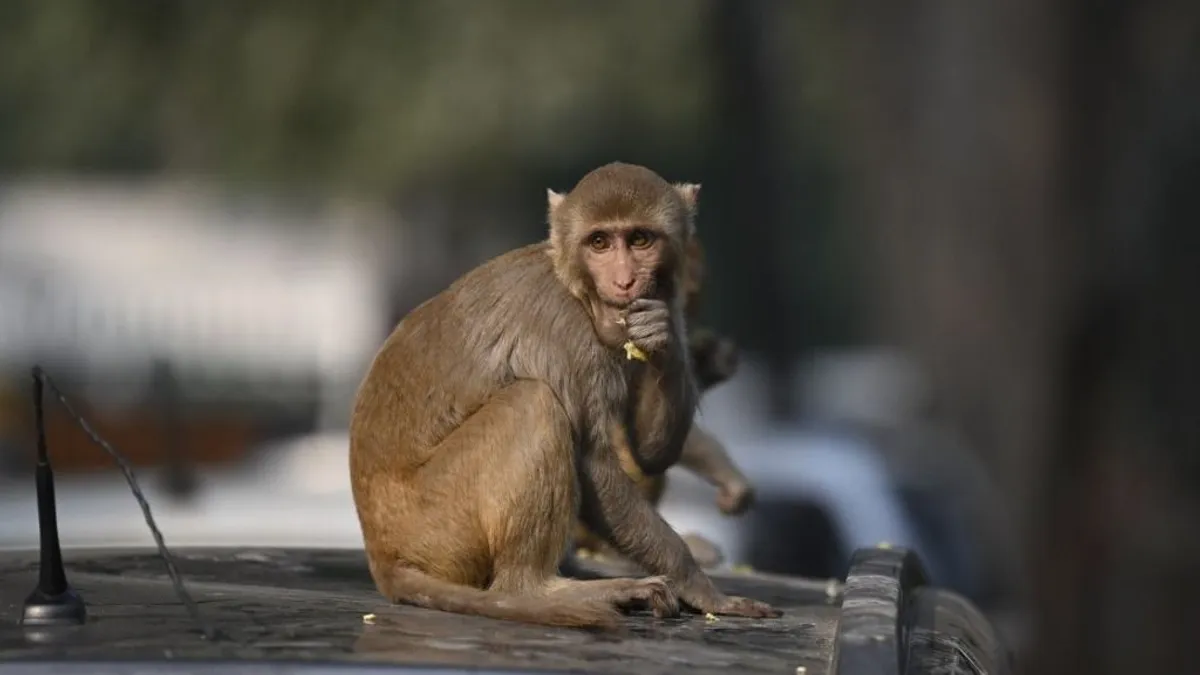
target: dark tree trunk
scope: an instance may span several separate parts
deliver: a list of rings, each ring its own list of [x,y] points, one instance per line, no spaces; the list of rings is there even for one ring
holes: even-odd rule
[[[781,208],[783,165],[777,149],[782,143],[778,120],[778,88],[783,85],[770,70],[777,61],[770,52],[771,17],[776,5],[772,0],[715,0],[710,17],[714,64],[716,119],[712,181],[713,190],[728,191],[706,218],[714,230],[700,233],[707,246],[720,251],[721,261],[713,261],[734,273],[720,275],[722,290],[738,304],[730,308],[742,348],[764,355],[767,369],[769,416],[779,421],[791,417],[794,410],[792,375],[796,338],[794,313],[780,272],[792,262],[766,244],[783,228]]]
[[[1197,198],[1192,196],[1200,169],[1200,78],[1197,67],[1198,3],[1089,0],[897,3],[857,0],[847,15],[852,110],[868,240],[874,247],[880,334],[909,348],[933,373],[946,415],[964,429],[992,467],[1026,547],[1021,566],[1036,616],[1029,673],[1192,672],[1197,658],[1188,637],[1200,634],[1196,612],[1200,550],[1185,524],[1198,522],[1200,423],[1196,421],[1200,333],[1193,298],[1200,286]]]

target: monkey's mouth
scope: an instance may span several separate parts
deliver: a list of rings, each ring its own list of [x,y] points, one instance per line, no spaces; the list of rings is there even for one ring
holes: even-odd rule
[[[605,302],[612,307],[618,309],[625,309],[636,300],[643,295],[632,291],[627,293],[611,293]]]
[[[656,291],[658,287],[651,278],[646,280],[640,280],[629,291],[614,291],[609,293],[608,301],[618,308],[622,309],[626,308],[635,301],[641,299],[652,299],[657,297]]]
[[[648,298],[652,298],[653,294],[645,291],[639,292],[632,291],[628,293],[615,293],[609,294],[602,299],[605,305],[613,309],[622,310],[628,309],[631,304],[639,299]]]

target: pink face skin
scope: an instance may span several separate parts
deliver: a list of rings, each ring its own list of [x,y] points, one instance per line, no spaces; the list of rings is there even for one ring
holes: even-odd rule
[[[662,261],[663,240],[653,229],[625,224],[616,224],[594,229],[586,237],[583,243],[584,262],[592,278],[601,301],[612,307],[623,308],[629,305],[633,300],[650,296],[654,290],[656,272]]]

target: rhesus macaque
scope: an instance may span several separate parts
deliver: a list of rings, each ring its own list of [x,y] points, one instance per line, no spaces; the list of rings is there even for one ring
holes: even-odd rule
[[[686,442],[679,461],[680,465],[702,477],[718,488],[718,508],[727,515],[736,515],[745,511],[753,503],[754,491],[746,477],[736,468],[723,445],[708,433],[694,426]],[[704,392],[728,380],[737,372],[737,347],[732,341],[704,328],[692,328],[689,332],[689,348],[700,392]],[[696,321],[699,308],[699,299],[706,273],[703,250],[693,228],[693,235],[688,241],[686,257],[684,313],[690,325]]]
[[[748,480],[735,466],[722,443],[698,425],[693,425],[684,445],[679,464],[700,476],[718,488],[718,508],[727,515],[736,515],[745,511],[753,501],[754,492]],[[737,348],[731,341],[706,329],[689,328],[689,351],[694,373],[701,393],[727,380],[735,374],[737,366]],[[683,278],[685,316],[690,323],[696,315],[704,274],[703,251],[698,238],[693,235],[686,248]],[[656,507],[664,493],[667,480],[666,474],[646,475],[640,471],[625,444],[618,444],[617,449],[623,468],[637,483],[643,495]],[[715,545],[699,535],[684,535],[684,539],[698,563],[703,567],[714,567],[723,561],[723,554]],[[575,549],[610,556],[613,551],[603,540],[580,522],[575,529]]]
[[[615,446],[623,436],[640,471],[656,476],[678,461],[693,420],[698,395],[685,340],[681,277],[699,186],[670,183],[645,167],[615,163],[591,171],[567,195],[548,190],[549,240],[504,253],[469,272],[403,318],[379,350],[358,390],[350,426],[350,478],[370,571],[379,591],[393,602],[460,613],[555,626],[618,628],[621,609],[647,605],[658,616],[677,616],[681,603],[695,611],[755,617],[781,615],[766,603],[722,593],[696,563],[684,541],[662,519],[622,468]],[[656,576],[591,580],[564,578],[557,573],[577,516],[628,558]],[[646,361],[626,358],[626,342],[643,351]]]

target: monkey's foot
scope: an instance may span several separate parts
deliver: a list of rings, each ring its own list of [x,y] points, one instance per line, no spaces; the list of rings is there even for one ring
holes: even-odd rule
[[[718,492],[717,501],[718,508],[726,515],[738,515],[746,511],[754,503],[755,492],[752,486],[745,482],[739,481],[722,486]]]
[[[655,616],[661,618],[678,616],[680,612],[679,601],[665,575],[638,579],[627,578],[594,580],[557,579],[552,590],[553,595],[569,597],[580,602],[589,603],[596,602],[610,604],[623,609],[640,608],[649,608]]]
[[[724,562],[723,552],[712,542],[697,534],[687,534],[682,537],[698,565],[703,569],[715,568]]]

